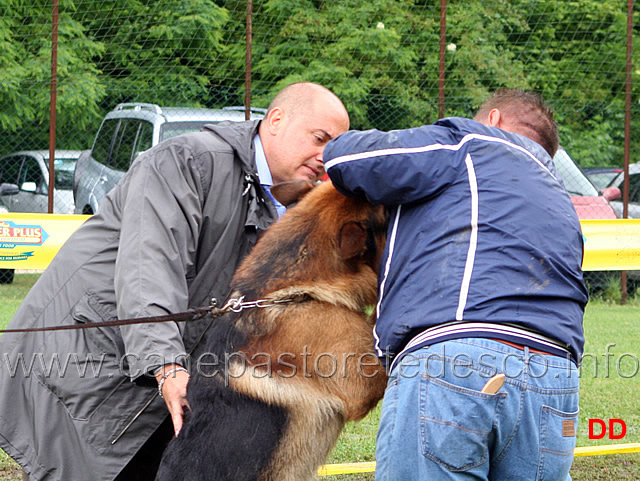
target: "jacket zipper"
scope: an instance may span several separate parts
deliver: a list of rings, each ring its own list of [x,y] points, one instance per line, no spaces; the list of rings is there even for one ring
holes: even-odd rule
[[[157,391],[144,405],[135,415],[131,420],[116,437],[112,440],[111,444],[114,445],[125,433],[131,426],[142,414],[149,406],[155,399],[158,395]]]

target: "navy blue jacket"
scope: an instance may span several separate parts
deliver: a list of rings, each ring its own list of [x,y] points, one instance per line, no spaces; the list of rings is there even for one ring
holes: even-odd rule
[[[584,342],[582,319],[588,296],[582,273],[583,239],[578,218],[569,196],[557,175],[551,158],[539,144],[525,137],[467,119],[447,117],[430,126],[398,131],[351,131],[330,142],[324,152],[325,166],[333,183],[343,194],[367,198],[372,204],[390,206],[388,238],[379,273],[379,297],[375,335],[377,353],[386,361],[430,343],[465,337],[483,337],[507,340],[556,354],[571,356],[576,363],[580,361]]]

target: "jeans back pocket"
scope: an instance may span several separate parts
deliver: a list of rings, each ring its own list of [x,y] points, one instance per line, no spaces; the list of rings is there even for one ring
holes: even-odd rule
[[[433,377],[423,376],[421,392],[421,426],[420,426],[423,455],[452,471],[464,471],[485,463],[489,455],[488,439],[498,415],[504,405],[505,393],[487,394],[452,384]]]
[[[543,405],[541,414],[540,427],[540,448],[537,481],[555,481],[568,479],[569,472],[573,461],[573,455],[576,442],[576,436],[578,420],[578,411],[572,412],[563,412]]]

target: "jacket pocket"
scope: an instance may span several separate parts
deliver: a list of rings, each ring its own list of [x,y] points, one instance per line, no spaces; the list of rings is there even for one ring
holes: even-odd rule
[[[87,324],[112,321],[117,319],[115,306],[100,301],[100,299],[90,292],[87,292],[71,310],[71,317],[75,323]],[[100,352],[119,359],[124,355],[124,344],[118,326],[112,326],[110,327],[100,327],[85,329],[85,338],[90,352]]]
[[[578,411],[572,412],[563,412],[544,405],[541,412],[540,431],[540,446],[537,481],[554,481],[567,479],[573,460],[573,454],[576,442],[576,436],[578,420]]]
[[[421,412],[420,431],[423,455],[451,471],[464,471],[485,463],[489,459],[488,438],[492,430],[496,417],[504,404],[505,393],[487,394],[451,384],[440,379],[424,376],[422,380],[420,406]]]
[[[52,331],[47,338],[48,354],[46,363],[41,363],[37,370],[39,382],[55,396],[65,407],[71,418],[78,421],[87,421],[113,394],[127,378],[123,376],[120,361],[124,344],[116,329],[106,327],[61,331]],[[100,303],[92,293],[86,293],[70,311],[71,319],[67,318],[67,322],[85,324],[111,320],[115,318],[109,314],[109,309]]]

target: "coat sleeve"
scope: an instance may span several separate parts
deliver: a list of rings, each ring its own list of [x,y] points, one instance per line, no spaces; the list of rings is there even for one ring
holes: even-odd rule
[[[323,156],[327,173],[338,190],[344,194],[364,198],[373,204],[394,205],[422,201],[438,193],[456,179],[459,173],[459,169],[464,168],[464,158],[459,152],[463,149],[452,130],[442,126],[426,126],[418,128],[386,132],[376,130],[348,132],[331,141],[327,146]]]
[[[119,319],[161,315],[185,311],[188,306],[188,274],[195,261],[202,215],[202,202],[203,190],[199,173],[188,147],[183,143],[174,142],[150,151],[132,167],[122,206],[122,227],[115,271],[115,285]],[[186,353],[177,323],[167,322],[121,327],[131,377],[136,378],[161,365],[174,362]]]

